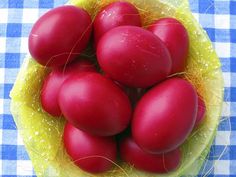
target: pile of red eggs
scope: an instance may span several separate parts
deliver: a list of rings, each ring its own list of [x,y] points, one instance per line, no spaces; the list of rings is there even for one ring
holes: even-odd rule
[[[93,20],[85,10],[74,6],[62,6],[51,10],[42,16],[34,25],[29,37],[29,50],[32,56],[38,63],[51,68],[51,72],[44,81],[41,94],[41,103],[45,111],[56,117],[63,115],[67,121],[63,136],[65,149],[75,164],[87,172],[98,173],[109,170],[118,157],[126,162],[141,170],[158,173],[164,173],[175,169],[179,166],[181,159],[180,145],[184,142],[194,128],[201,122],[205,112],[204,102],[199,98],[195,89],[188,81],[175,74],[184,71],[187,60],[189,44],[188,33],[184,26],[177,20],[173,18],[166,18],[158,19],[147,28],[142,27],[142,23],[139,12],[134,5],[127,2],[114,2],[103,8]],[[90,42],[92,43],[96,56],[96,61],[92,60],[81,55]]]

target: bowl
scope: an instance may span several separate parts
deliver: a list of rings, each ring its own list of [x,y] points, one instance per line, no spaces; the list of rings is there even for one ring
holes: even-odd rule
[[[65,120],[61,117],[55,118],[46,113],[42,108],[40,101],[40,92],[43,81],[50,71],[47,67],[42,66],[36,63],[30,56],[26,56],[20,70],[11,93],[11,111],[26,148],[34,167],[37,176],[50,177],[83,177],[92,176],[109,177],[113,176],[117,177],[121,176],[154,177],[159,177],[196,176],[205,160],[216,133],[220,119],[223,99],[223,81],[220,62],[205,31],[201,27],[194,18],[189,8],[188,0],[127,0],[135,5],[139,9],[144,26],[147,26],[157,19],[163,17],[174,17],[183,23],[189,33],[190,41],[190,46],[187,67],[183,73],[177,73],[190,81],[197,90],[199,95],[205,100],[207,113],[203,123],[196,129],[191,134],[181,147],[182,157],[181,165],[175,171],[164,174],[154,174],[138,171],[128,164],[121,162],[114,163],[114,168],[107,172],[97,175],[89,174],[79,169],[70,159],[66,153],[62,141],[62,136]],[[67,4],[78,6],[86,9],[93,18],[101,7],[115,0],[70,0]]]

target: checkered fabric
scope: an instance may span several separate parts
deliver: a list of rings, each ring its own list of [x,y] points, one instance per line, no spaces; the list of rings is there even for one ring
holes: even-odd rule
[[[31,28],[33,23],[37,20],[39,16],[51,8],[64,4],[67,0],[0,0],[0,176],[9,177],[13,177],[17,176],[26,177],[35,176],[31,161],[30,161],[21,139],[18,133],[9,108],[10,101],[9,94],[25,55],[28,51],[27,46],[27,37]],[[211,150],[208,160],[199,176],[216,176],[220,177],[227,176],[236,176],[236,0],[190,0],[191,8],[196,18],[207,32],[220,58],[222,65],[223,74],[225,82],[225,92],[223,113],[221,123],[218,129],[217,136]],[[211,169],[212,163],[215,163],[213,169]]]
[[[208,0],[190,0],[191,8],[196,18],[206,31],[210,38],[222,63],[222,68],[225,85],[223,112],[221,121],[214,144],[212,145],[208,160],[199,176],[205,175],[222,177],[225,176],[236,176],[236,107],[236,0],[214,0],[216,1]],[[214,168],[212,169],[210,168],[214,162]]]

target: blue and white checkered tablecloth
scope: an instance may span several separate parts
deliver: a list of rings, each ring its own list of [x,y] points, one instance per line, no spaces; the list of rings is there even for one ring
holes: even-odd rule
[[[21,64],[25,55],[28,51],[27,46],[27,38],[32,25],[38,18],[42,14],[51,8],[64,4],[68,0],[0,0],[0,176],[8,177],[21,176],[27,177],[31,176],[35,176],[31,161],[30,161],[21,139],[18,133],[9,108],[10,99],[9,94],[15,80]],[[207,32],[220,58],[222,65],[223,74],[225,82],[225,93],[222,120],[218,130],[217,136],[211,150],[204,172],[200,176],[204,176],[213,162],[215,162],[214,167],[210,172],[209,176],[236,176],[236,0],[190,0],[191,8],[194,15]],[[220,155],[221,159],[217,160]]]

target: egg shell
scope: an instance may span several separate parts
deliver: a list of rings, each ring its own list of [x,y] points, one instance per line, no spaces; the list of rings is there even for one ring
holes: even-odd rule
[[[163,153],[171,151],[175,149],[181,145],[186,139],[191,132],[195,123],[196,119],[197,111],[197,94],[195,90],[191,84],[187,81],[183,79],[179,78],[171,78],[167,80],[154,87],[144,95],[138,103],[135,109],[134,114],[131,125],[133,138],[140,147],[147,152],[155,154]]]

